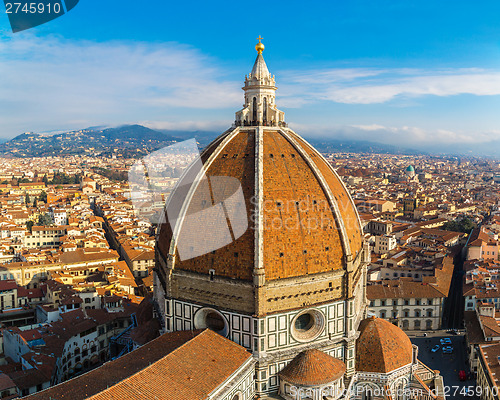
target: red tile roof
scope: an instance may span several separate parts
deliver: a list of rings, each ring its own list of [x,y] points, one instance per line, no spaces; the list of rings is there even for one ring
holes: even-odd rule
[[[312,349],[301,352],[278,374],[281,378],[292,384],[299,385],[313,386],[327,384],[335,381],[342,377],[346,370],[346,366],[342,361],[316,349]]]
[[[157,398],[167,400],[173,399],[205,400],[216,389],[222,386],[226,380],[248,361],[252,359],[252,355],[239,345],[207,329],[185,344],[131,377],[104,391],[89,398],[89,400],[148,400]],[[253,362],[249,368],[253,369]]]
[[[407,335],[398,327],[383,319],[372,317],[362,321],[360,325],[360,335],[356,343],[356,370],[366,372],[388,373],[406,365],[412,363],[413,350],[411,342]]]
[[[18,287],[15,280],[0,280],[0,291],[3,291],[12,290]]]
[[[155,398],[168,399],[172,398],[193,400],[206,397],[217,385],[221,385],[223,381],[252,356],[243,347],[209,330],[199,331],[181,331],[167,333],[141,347],[138,349],[85,374],[27,397],[26,400],[45,400],[49,398],[61,400],[108,399],[150,399]]]

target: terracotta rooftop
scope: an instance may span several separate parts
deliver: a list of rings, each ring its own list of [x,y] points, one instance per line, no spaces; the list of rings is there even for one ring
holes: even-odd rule
[[[366,372],[388,373],[406,365],[412,363],[412,358],[413,350],[411,342],[407,335],[399,328],[387,321],[379,318],[372,317],[362,321],[359,328],[360,335],[356,343],[356,370]]]
[[[498,389],[500,382],[498,378],[500,375],[500,365],[499,361],[500,353],[500,344],[496,343],[494,344],[487,344],[479,345],[479,356],[484,362],[486,366],[485,374],[487,375],[487,379]]]
[[[27,397],[26,400],[45,400],[51,397],[54,399],[84,400],[131,376],[157,361],[170,352],[176,349],[201,333],[201,331],[180,331],[163,335],[138,349],[104,365],[85,374]]]
[[[167,333],[132,352],[85,374],[33,395],[26,397],[27,400],[45,400],[49,398],[79,400],[87,399],[102,400],[150,399],[154,398],[169,399],[205,399],[216,388],[221,385],[227,378],[252,357],[243,347],[207,329],[203,331],[183,331]]]
[[[402,279],[398,279],[394,280],[385,280],[378,284],[369,285],[366,287],[367,297],[369,300],[380,299],[397,299],[402,298],[406,299],[411,298],[428,298],[445,297],[435,286],[419,282],[410,281]]]
[[[486,343],[486,341],[478,319],[476,311],[464,311],[464,318],[465,326],[467,334],[467,340],[470,345],[475,344]]]
[[[312,386],[325,384],[333,382],[337,380],[343,376],[346,370],[346,366],[342,361],[316,349],[310,349],[299,353],[278,375],[291,384]]]

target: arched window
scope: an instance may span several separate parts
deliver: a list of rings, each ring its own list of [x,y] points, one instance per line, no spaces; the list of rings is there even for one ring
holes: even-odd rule
[[[257,100],[255,96],[253,99],[253,122],[256,122],[257,120]]]

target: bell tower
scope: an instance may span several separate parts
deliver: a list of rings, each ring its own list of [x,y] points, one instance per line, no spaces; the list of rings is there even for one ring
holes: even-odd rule
[[[258,54],[251,72],[248,76],[245,76],[245,86],[242,88],[245,92],[245,101],[244,108],[236,113],[235,125],[239,126],[284,126],[284,113],[276,108],[275,99],[275,92],[277,88],[275,85],[275,77],[269,71],[262,55],[265,47],[261,40],[264,39],[259,36],[259,41],[255,47]]]

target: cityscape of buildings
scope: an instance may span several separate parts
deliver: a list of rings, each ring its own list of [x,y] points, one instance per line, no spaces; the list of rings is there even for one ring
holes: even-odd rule
[[[322,155],[286,125],[284,113],[275,106],[275,79],[268,70],[262,54],[264,47],[259,39],[255,64],[245,79],[245,105],[236,115],[235,125],[207,146],[201,156],[208,179],[194,179],[187,168],[194,155],[179,152],[140,162],[116,152],[111,156],[72,155],[57,157],[0,159],[0,397],[36,399],[258,399],[395,399],[499,398],[500,344],[500,162],[492,159],[448,156],[338,153]],[[175,216],[164,211],[169,193],[184,195]],[[238,187],[222,190],[214,177],[236,178]],[[146,168],[146,191],[129,178]],[[214,222],[216,211],[220,213],[230,241],[222,243],[221,227]],[[242,230],[239,211],[246,208]],[[197,246],[211,251],[197,252]]]

